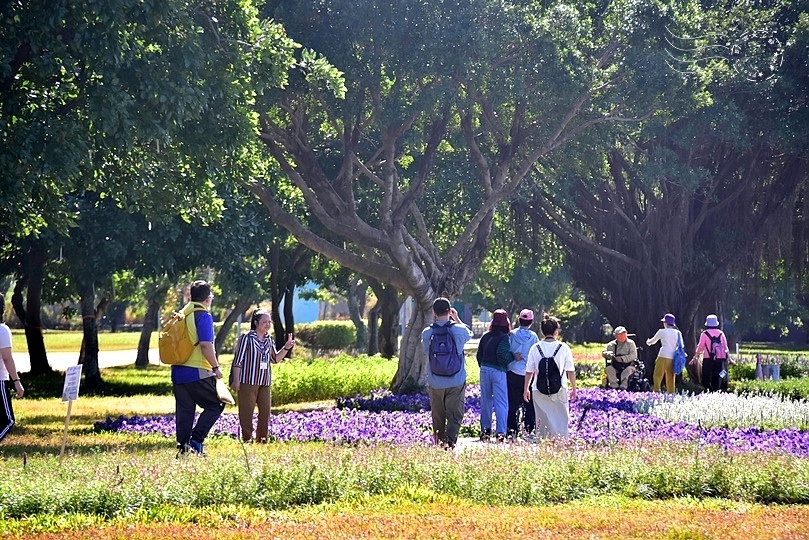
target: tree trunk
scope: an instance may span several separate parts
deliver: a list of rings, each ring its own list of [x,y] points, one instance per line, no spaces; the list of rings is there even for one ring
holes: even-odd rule
[[[363,352],[367,353],[368,337],[368,333],[367,328],[362,318],[361,307],[364,303],[364,299],[366,287],[365,283],[362,281],[359,275],[354,274],[350,281],[347,297],[347,303],[350,318],[354,325],[356,330],[356,336],[354,348],[359,352]]]
[[[394,287],[390,285],[384,284],[374,279],[368,279],[369,284],[377,297],[379,310],[378,312],[381,317],[381,323],[378,330],[378,341],[379,351],[384,358],[393,358],[397,353],[399,349],[398,345],[399,329],[399,312],[402,304],[400,292]]]
[[[96,340],[99,326],[100,328],[100,323],[108,306],[110,302],[107,298],[103,298],[96,307],[94,311],[95,315],[96,333]],[[81,343],[78,364],[84,364],[85,352],[85,338],[84,335]]]
[[[379,322],[381,310],[381,304],[378,302],[369,312],[368,318],[367,355],[376,355],[379,351]]]
[[[12,298],[12,306],[18,318],[23,324],[30,361],[31,375],[46,375],[54,372],[48,362],[42,330],[41,309],[41,301],[43,270],[45,259],[45,253],[38,241],[29,249],[25,263],[25,271],[22,277],[17,280]],[[23,304],[22,289],[26,289],[26,300]]]
[[[285,327],[283,332],[277,335],[278,346],[283,346],[286,342],[288,335],[294,335],[294,317],[293,313],[294,301],[294,295],[296,286],[296,282],[294,279],[290,279],[287,283],[287,285],[283,301],[283,308]],[[287,358],[291,358],[293,354],[293,351],[288,351]]]
[[[215,348],[217,356],[221,353],[222,346],[233,326],[240,316],[244,315],[247,310],[253,303],[253,299],[243,298],[237,298],[232,309],[225,319],[216,336],[215,341]]]
[[[167,284],[162,284],[155,287],[148,296],[147,301],[147,310],[144,321],[139,340],[135,365],[138,368],[146,368],[149,364],[149,354],[151,335],[158,327],[161,309],[165,301],[170,286]]]
[[[390,386],[391,391],[397,394],[406,394],[423,390],[427,385],[426,372],[426,360],[421,342],[421,334],[424,328],[433,321],[432,309],[424,310],[414,309],[406,327],[402,341],[397,372]]]
[[[101,388],[103,384],[100,371],[98,353],[99,353],[95,306],[95,297],[94,284],[90,282],[83,282],[80,286],[80,301],[82,318],[84,353],[84,362],[82,372],[84,376],[84,387],[86,391],[91,392]]]

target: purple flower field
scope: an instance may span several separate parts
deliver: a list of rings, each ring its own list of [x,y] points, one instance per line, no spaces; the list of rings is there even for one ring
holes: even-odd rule
[[[728,451],[777,451],[801,457],[809,457],[809,432],[794,429],[764,430],[753,427],[734,429],[719,427],[706,428],[682,422],[669,421],[636,411],[638,402],[659,400],[659,394],[597,389],[581,389],[578,400],[571,405],[571,432],[573,438],[592,445],[603,445],[622,441],[667,440],[716,445]],[[431,443],[429,401],[426,395],[396,396],[385,390],[378,390],[370,396],[338,400],[337,408],[304,413],[290,412],[271,416],[269,428],[270,437],[280,441],[323,441],[347,444],[366,444],[385,443],[401,445],[426,445]],[[121,417],[94,424],[97,430],[150,434],[156,433],[174,438],[174,416],[136,417]],[[479,387],[471,384],[467,389],[466,409],[461,436],[473,436],[479,431]],[[238,418],[236,414],[224,414],[215,425],[212,434],[236,437],[238,433]]]

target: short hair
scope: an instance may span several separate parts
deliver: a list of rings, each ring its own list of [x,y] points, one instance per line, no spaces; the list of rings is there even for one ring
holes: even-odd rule
[[[552,336],[556,330],[560,329],[560,325],[559,320],[547,313],[544,313],[540,328],[543,336]]]
[[[196,302],[203,302],[210,296],[211,292],[211,287],[209,283],[203,280],[197,280],[192,283],[190,290],[190,295],[191,301]]]
[[[0,322],[1,324],[4,320],[5,304],[5,299],[4,295],[0,292]]]
[[[450,312],[451,305],[448,299],[444,297],[439,297],[434,300],[433,305],[433,311],[436,315],[441,316],[446,314]]]
[[[251,326],[251,330],[255,330],[261,318],[265,315],[270,316],[270,312],[260,308],[258,308],[252,312],[250,324]]]

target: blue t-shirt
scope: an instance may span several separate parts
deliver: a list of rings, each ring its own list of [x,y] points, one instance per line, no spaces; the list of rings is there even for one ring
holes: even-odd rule
[[[429,387],[437,389],[451,388],[464,384],[467,376],[464,363],[462,365],[461,370],[454,375],[449,377],[434,375],[431,371],[429,365],[429,344],[433,329],[429,326],[422,331],[422,342],[426,364],[428,384]],[[458,351],[463,355],[464,344],[472,337],[473,333],[471,329],[463,323],[454,322],[450,330],[452,336]]]
[[[171,367],[171,375],[172,383],[179,384],[194,382],[208,377],[215,376],[213,372],[195,367],[176,365]],[[198,311],[194,313],[197,334],[199,342],[207,342],[214,343],[215,337],[212,315],[206,311]]]

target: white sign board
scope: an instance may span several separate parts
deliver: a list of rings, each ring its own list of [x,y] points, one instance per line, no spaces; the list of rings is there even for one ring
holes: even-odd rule
[[[77,400],[78,396],[82,370],[83,365],[76,365],[67,367],[65,374],[65,379],[62,397],[62,402],[68,402]]]

